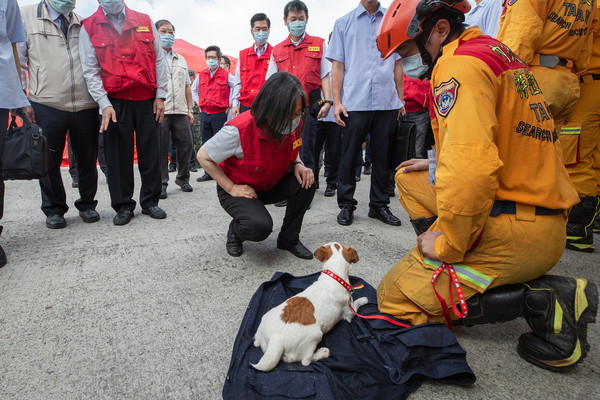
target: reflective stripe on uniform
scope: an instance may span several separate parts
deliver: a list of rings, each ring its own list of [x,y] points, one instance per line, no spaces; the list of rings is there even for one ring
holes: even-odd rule
[[[564,127],[560,129],[560,134],[565,135],[579,135],[581,130],[581,127]]]
[[[461,264],[452,264],[459,278],[463,280],[471,283],[476,285],[484,290],[486,290],[492,282],[493,278],[471,268]],[[442,265],[442,261],[434,261],[429,259],[425,259],[424,262],[429,265],[436,268]]]

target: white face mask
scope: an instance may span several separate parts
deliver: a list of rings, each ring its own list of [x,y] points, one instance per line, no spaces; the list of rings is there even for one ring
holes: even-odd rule
[[[106,13],[116,15],[114,14],[119,14],[123,9],[124,8],[124,4],[123,0],[101,0],[99,1],[100,5]]]
[[[418,79],[422,75],[429,69],[429,65],[424,65],[423,62],[422,57],[420,53],[413,54],[415,55],[407,57],[401,59],[404,74],[413,79]]]
[[[292,121],[292,125],[288,128],[289,130],[282,132],[279,133],[283,135],[288,135],[295,131],[298,127],[302,119],[302,116],[300,116],[298,117]]]

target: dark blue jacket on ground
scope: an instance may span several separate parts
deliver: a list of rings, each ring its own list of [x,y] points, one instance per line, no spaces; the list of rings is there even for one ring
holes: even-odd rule
[[[355,317],[350,325],[343,319],[323,339],[317,348],[325,346],[330,349],[330,357],[313,363],[306,368],[300,363],[285,364],[281,361],[273,371],[261,372],[251,367],[250,363],[257,363],[263,355],[261,349],[253,346],[254,336],[263,316],[267,311],[300,292],[318,279],[320,273],[299,277],[277,272],[270,281],[262,284],[250,302],[235,341],[230,366],[223,390],[223,398],[227,400],[278,399],[390,399],[404,399],[427,378],[440,379],[448,383],[467,385],[475,383],[475,376],[466,361],[466,352],[461,348],[452,332],[442,324],[430,323],[408,328],[401,328],[382,320],[368,320]],[[350,277],[350,285],[364,284],[363,288],[354,291],[353,298],[368,297],[369,303],[356,311],[362,315],[373,315],[378,313],[375,289],[359,278]]]

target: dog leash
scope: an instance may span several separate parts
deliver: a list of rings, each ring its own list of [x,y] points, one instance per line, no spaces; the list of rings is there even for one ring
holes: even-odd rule
[[[385,316],[381,315],[376,315],[366,316],[358,314],[350,302],[348,306],[357,317],[364,319],[378,319],[383,320],[395,325],[407,328],[411,328],[411,325],[405,324],[394,320]],[[343,286],[348,292],[352,293],[355,288],[360,288],[365,286],[361,284],[353,287],[348,283],[336,274],[329,270],[324,270],[323,273],[335,280]]]

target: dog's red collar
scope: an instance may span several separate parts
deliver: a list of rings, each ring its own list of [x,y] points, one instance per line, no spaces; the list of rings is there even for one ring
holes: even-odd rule
[[[348,292],[352,292],[352,286],[336,274],[329,270],[324,270],[323,273],[332,278],[342,285]]]

